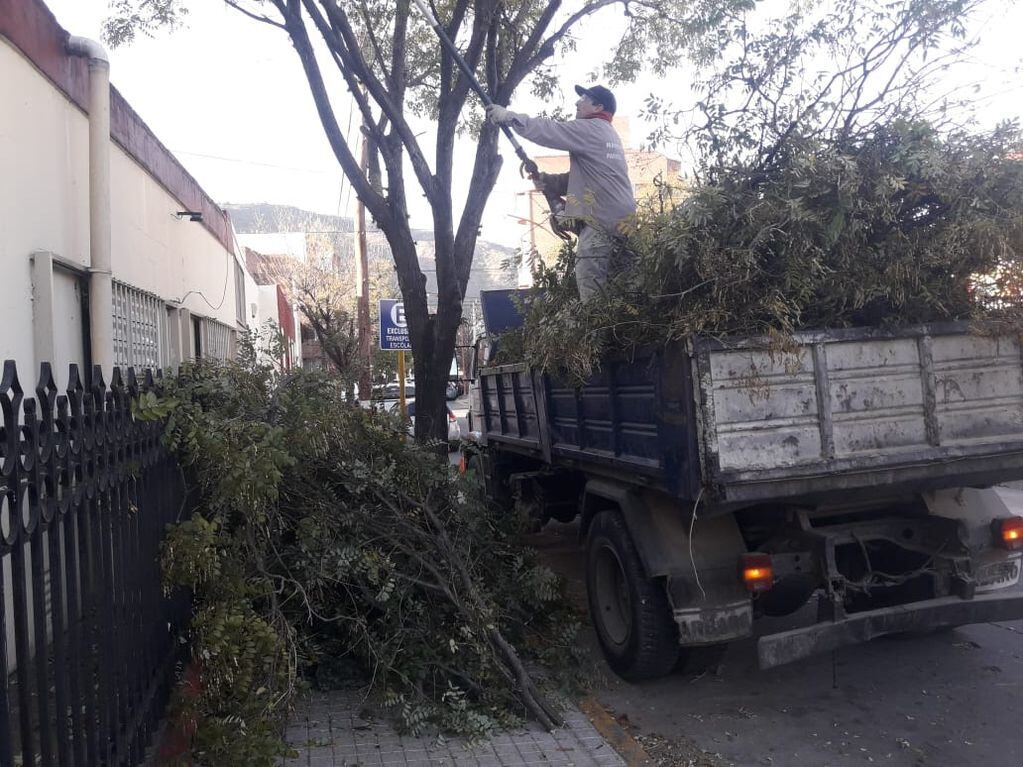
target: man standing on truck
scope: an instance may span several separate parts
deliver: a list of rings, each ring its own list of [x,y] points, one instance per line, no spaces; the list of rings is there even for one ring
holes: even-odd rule
[[[616,108],[616,99],[609,89],[599,85],[587,88],[577,85],[576,120],[562,121],[531,117],[494,104],[487,108],[488,120],[497,125],[508,125],[524,138],[545,147],[569,152],[571,170],[564,174],[540,174],[539,188],[565,198],[564,219],[570,219],[578,236],[575,275],[580,297],[585,300],[603,286],[609,275],[611,257],[636,207],[633,189],[628,176],[623,145],[618,134],[611,125]]]

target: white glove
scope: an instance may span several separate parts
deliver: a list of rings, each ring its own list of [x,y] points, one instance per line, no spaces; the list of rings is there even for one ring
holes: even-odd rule
[[[496,104],[492,104],[486,108],[488,120],[492,123],[499,126],[511,124],[514,120],[511,112],[504,107]]]

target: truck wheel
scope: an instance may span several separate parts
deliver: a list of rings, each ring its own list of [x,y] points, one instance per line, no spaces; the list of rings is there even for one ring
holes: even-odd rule
[[[467,463],[467,470],[471,471],[476,481],[489,501],[494,504],[503,511],[510,511],[513,507],[514,503],[504,478],[506,475],[499,472],[492,456],[489,457],[478,451],[469,456]]]
[[[615,672],[628,681],[636,681],[663,676],[671,672],[680,655],[678,632],[664,588],[647,576],[621,515],[613,510],[597,514],[591,525],[587,546],[587,585],[590,613],[603,651],[608,663]]]

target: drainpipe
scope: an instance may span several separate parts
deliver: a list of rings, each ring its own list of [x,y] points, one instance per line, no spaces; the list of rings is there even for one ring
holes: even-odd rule
[[[110,200],[110,100],[109,61],[105,50],[100,44],[87,38],[71,36],[67,44],[68,53],[88,58],[90,80],[89,109],[89,177],[90,245],[89,321],[92,364],[101,366],[108,381],[113,369],[113,315]]]

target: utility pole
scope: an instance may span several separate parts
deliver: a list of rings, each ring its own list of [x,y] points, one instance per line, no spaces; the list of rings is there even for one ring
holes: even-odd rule
[[[370,323],[368,258],[366,232],[365,207],[361,199],[357,199],[355,229],[357,250],[356,273],[357,321],[359,352],[363,365],[358,384],[360,399],[370,400],[372,393],[371,371],[370,367],[372,356],[372,343]],[[363,130],[361,149],[360,168],[363,175],[367,175],[369,154],[368,147],[369,138],[367,131]]]

